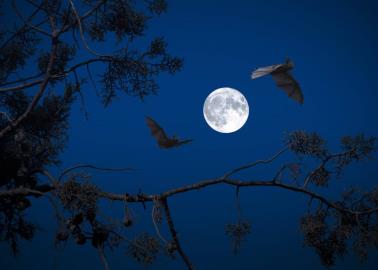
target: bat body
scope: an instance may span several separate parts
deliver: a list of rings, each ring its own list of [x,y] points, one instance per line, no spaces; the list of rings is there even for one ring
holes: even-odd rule
[[[289,58],[285,63],[279,64],[258,68],[252,72],[251,78],[254,79],[270,74],[278,87],[284,90],[288,96],[296,101],[301,104],[303,104],[304,98],[300,87],[298,82],[294,78],[290,72],[290,71],[294,66],[293,62]]]
[[[155,121],[150,117],[146,117],[146,121],[147,125],[151,131],[152,136],[155,138],[159,146],[159,147],[164,148],[166,149],[180,146],[184,144],[190,143],[192,141],[191,139],[187,140],[180,140],[174,136],[171,138],[168,137],[162,127],[159,126],[156,121]]]

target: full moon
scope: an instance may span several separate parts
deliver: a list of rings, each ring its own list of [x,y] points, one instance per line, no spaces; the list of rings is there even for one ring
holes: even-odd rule
[[[207,97],[204,104],[203,109],[204,118],[209,126],[216,131],[223,133],[231,133],[236,131],[240,129],[246,122],[248,118],[249,114],[249,108],[248,103],[245,97],[240,92],[232,88],[224,87],[215,90],[211,93]]]

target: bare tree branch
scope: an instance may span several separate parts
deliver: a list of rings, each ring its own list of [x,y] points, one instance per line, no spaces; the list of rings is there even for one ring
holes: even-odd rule
[[[223,177],[225,179],[238,172],[246,169],[251,168],[257,165],[261,164],[265,164],[270,163],[280,156],[283,153],[289,148],[287,147],[285,147],[274,155],[274,156],[269,159],[265,160],[259,160],[249,164],[244,165],[233,170],[225,174]]]

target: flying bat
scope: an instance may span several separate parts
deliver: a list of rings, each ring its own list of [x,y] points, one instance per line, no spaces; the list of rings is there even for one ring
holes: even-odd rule
[[[294,63],[288,58],[285,63],[279,64],[258,68],[252,72],[251,78],[254,79],[270,74],[278,87],[284,90],[288,96],[296,101],[301,104],[303,104],[304,98],[300,87],[298,82],[294,78],[290,72],[290,70],[294,68]]]
[[[174,136],[171,138],[168,137],[162,127],[159,126],[156,121],[155,121],[150,117],[146,116],[146,121],[147,125],[151,131],[152,136],[155,138],[159,146],[159,147],[168,149],[169,148],[177,147],[191,142],[192,141],[194,141],[190,139],[186,140],[180,140]]]

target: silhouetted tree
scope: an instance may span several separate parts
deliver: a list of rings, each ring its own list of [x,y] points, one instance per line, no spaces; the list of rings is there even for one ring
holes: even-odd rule
[[[237,168],[219,177],[176,188],[158,194],[130,193],[116,194],[102,190],[89,181],[86,174],[78,173],[77,169],[113,170],[128,171],[132,169],[119,169],[101,168],[85,164],[75,165],[54,176],[48,171],[51,165],[59,163],[59,156],[67,142],[68,119],[71,107],[76,98],[81,96],[82,85],[89,81],[96,85],[90,70],[91,65],[100,65],[103,72],[99,77],[100,93],[104,106],[108,105],[121,92],[142,98],[159,90],[154,78],[162,72],[174,73],[182,67],[182,60],[167,53],[166,44],[162,38],[155,39],[143,49],[133,46],[136,39],[144,34],[149,19],[165,11],[167,5],[164,0],[78,0],[25,0],[22,4],[15,0],[10,2],[20,24],[0,31],[0,159],[0,239],[8,243],[15,254],[19,251],[18,244],[20,239],[32,240],[37,226],[26,219],[25,211],[32,206],[31,197],[47,198],[53,207],[59,224],[56,235],[56,244],[72,240],[78,245],[90,244],[97,249],[106,270],[110,268],[104,253],[104,248],[115,248],[121,243],[127,243],[126,254],[142,264],[152,264],[159,254],[180,255],[188,269],[195,269],[180,243],[168,202],[169,198],[184,193],[214,185],[225,184],[236,188],[238,218],[235,223],[226,225],[225,232],[230,236],[233,249],[237,253],[252,228],[248,220],[242,217],[239,202],[239,188],[262,186],[274,187],[304,194],[309,198],[308,210],[301,219],[301,227],[306,245],[313,247],[325,266],[333,266],[337,257],[343,257],[351,244],[361,259],[365,259],[370,247],[378,248],[378,189],[363,192],[355,188],[343,193],[338,200],[334,201],[314,191],[326,187],[334,178],[341,177],[344,170],[350,164],[371,157],[375,150],[375,138],[360,135],[341,138],[341,152],[334,153],[329,150],[324,139],[319,134],[296,131],[289,134],[284,142],[285,147],[269,159],[257,161]],[[280,156],[290,151],[296,154],[293,161],[283,164],[273,176],[266,180],[244,180],[235,178],[237,173],[261,165],[273,162]],[[135,225],[130,208],[132,204],[140,204],[150,211],[156,234],[141,233],[132,239],[125,238],[121,230]],[[124,219],[117,224],[110,223],[98,217],[99,199],[124,202]],[[114,34],[116,51],[108,54],[94,50],[92,45],[112,39]],[[319,164],[310,170],[303,165],[308,159],[316,160]],[[160,229],[165,223],[170,233],[170,239],[163,235]]]

